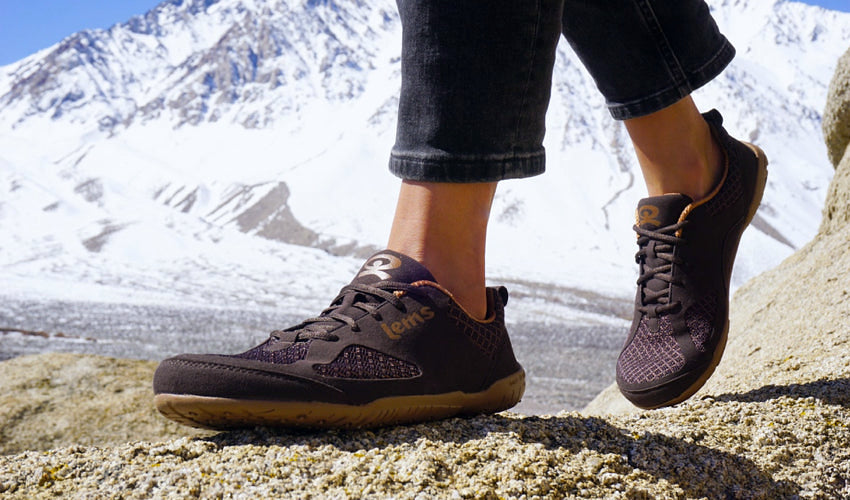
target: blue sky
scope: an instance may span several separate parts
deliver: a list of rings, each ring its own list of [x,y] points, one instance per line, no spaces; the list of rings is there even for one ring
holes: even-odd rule
[[[158,4],[158,0],[80,0],[73,2],[66,0],[0,0],[0,65],[9,64],[60,41],[65,37],[77,31],[88,28],[106,28],[116,23],[124,21],[136,14],[142,14]],[[802,0],[808,3],[842,11],[850,12],[850,0]]]
[[[159,4],[159,0],[0,0],[0,65],[8,64],[49,46],[78,31],[88,28],[107,28],[119,22],[125,21],[134,15],[144,13]]]

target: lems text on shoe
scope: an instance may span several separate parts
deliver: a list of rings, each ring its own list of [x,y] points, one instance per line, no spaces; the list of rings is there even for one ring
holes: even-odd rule
[[[391,324],[381,323],[381,327],[390,339],[400,339],[402,333],[418,325],[422,325],[434,318],[435,314],[429,307],[426,306],[421,308],[418,312],[415,312],[398,321],[392,322]]]

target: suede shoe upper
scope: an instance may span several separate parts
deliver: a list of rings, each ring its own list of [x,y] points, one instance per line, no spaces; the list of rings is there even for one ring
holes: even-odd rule
[[[759,149],[731,138],[723,128],[720,114],[713,110],[704,116],[726,154],[724,175],[717,187],[704,199],[696,202],[682,194],[671,194],[643,199],[638,204],[634,229],[638,235],[638,250],[636,260],[640,267],[632,328],[617,363],[617,382],[623,394],[639,407],[652,408],[676,403],[692,395],[706,380],[720,360],[728,331],[728,305],[730,277],[741,234],[754,215],[762,197],[767,175],[767,160]]]

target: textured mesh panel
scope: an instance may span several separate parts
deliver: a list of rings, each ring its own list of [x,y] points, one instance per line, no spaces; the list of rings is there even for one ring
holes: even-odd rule
[[[727,176],[723,185],[717,194],[711,200],[706,203],[706,210],[710,216],[715,216],[735,203],[744,195],[742,181],[740,172],[738,168],[732,168],[737,160],[730,154],[729,162],[730,166]]]
[[[401,379],[419,376],[421,372],[417,366],[410,363],[369,348],[355,345],[347,347],[333,362],[323,365],[314,365],[314,370],[321,375],[329,377],[355,379]]]
[[[686,321],[690,334],[691,338],[694,343],[697,350],[701,352],[706,352],[709,339],[710,340],[713,321],[717,312],[717,299],[715,295],[710,295],[705,297],[697,303],[687,310]]]
[[[487,356],[491,359],[495,359],[497,352],[505,338],[500,322],[496,321],[488,323],[480,323],[472,319],[459,307],[452,303],[448,310],[448,315],[474,344]]]
[[[656,380],[676,372],[684,366],[685,360],[676,341],[672,335],[672,328],[669,317],[659,317],[659,332],[654,334],[650,332],[647,324],[648,318],[643,318],[637,329],[637,333],[632,341],[619,358],[617,369],[622,380],[629,384],[640,384]]]
[[[290,364],[305,358],[311,341],[293,343],[283,349],[276,350],[272,349],[275,344],[270,340],[248,351],[234,356],[239,358],[248,359],[264,362],[278,364]]]

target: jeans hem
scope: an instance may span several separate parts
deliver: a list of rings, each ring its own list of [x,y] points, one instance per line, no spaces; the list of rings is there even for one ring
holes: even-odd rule
[[[397,153],[391,153],[389,168],[391,173],[405,180],[425,182],[468,183],[495,182],[503,180],[531,177],[541,174],[545,171],[545,151],[531,153],[466,157],[462,156],[454,157],[450,156],[437,158]]]
[[[683,82],[675,82],[671,86],[639,99],[627,102],[608,102],[607,107],[612,117],[616,120],[625,120],[644,116],[661,110],[677,102],[714,79],[725,69],[735,56],[735,48],[725,39],[724,42],[714,54],[704,65],[688,74]]]

